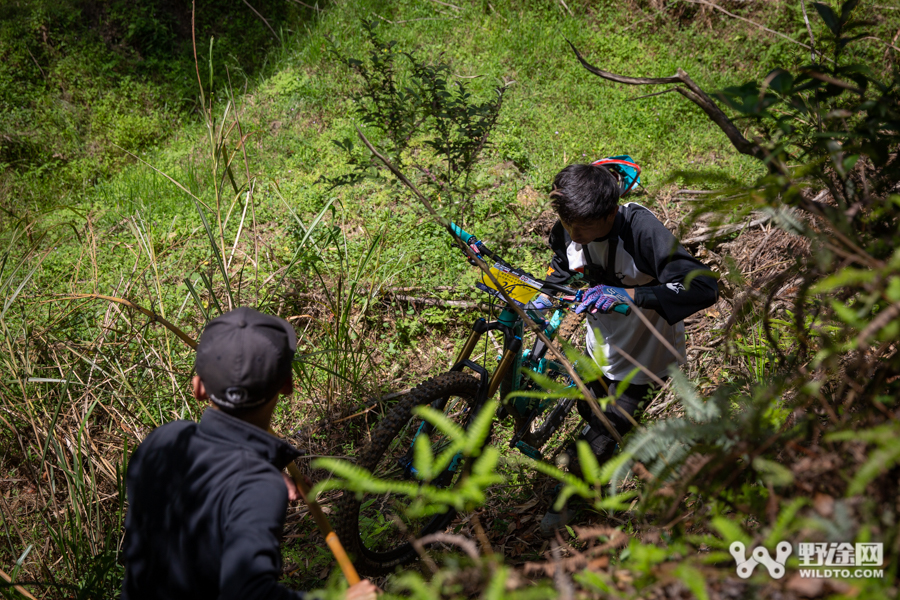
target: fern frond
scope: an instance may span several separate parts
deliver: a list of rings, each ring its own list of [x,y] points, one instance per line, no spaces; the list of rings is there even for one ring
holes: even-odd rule
[[[721,414],[719,407],[714,401],[704,401],[697,392],[695,387],[680,370],[673,366],[670,371],[673,383],[673,389],[681,401],[683,407],[688,418],[701,423],[709,422],[719,418]]]

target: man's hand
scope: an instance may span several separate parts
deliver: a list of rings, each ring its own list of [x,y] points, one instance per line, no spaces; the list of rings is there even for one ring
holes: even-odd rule
[[[288,493],[290,503],[296,501],[300,499],[300,495],[295,483],[291,477],[287,473],[281,472],[282,476],[284,480]]]
[[[347,589],[346,600],[376,600],[379,589],[367,579],[365,579]]]
[[[588,309],[591,314],[598,312],[604,313],[608,313],[618,304],[627,304],[631,299],[627,291],[623,288],[602,285],[598,285],[587,290],[582,302],[575,310],[578,315]]]

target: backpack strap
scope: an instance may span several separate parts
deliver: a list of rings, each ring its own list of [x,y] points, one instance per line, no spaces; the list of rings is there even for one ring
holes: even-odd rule
[[[607,259],[605,268],[593,262],[590,251],[585,247],[584,251],[586,262],[584,269],[584,275],[588,282],[592,285],[602,284],[617,287],[623,287],[623,282],[616,274],[615,269],[618,243],[619,242],[618,234],[614,233],[607,238],[608,243],[607,252]]]

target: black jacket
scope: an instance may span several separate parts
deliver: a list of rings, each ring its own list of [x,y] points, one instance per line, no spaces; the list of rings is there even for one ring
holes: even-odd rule
[[[221,600],[232,599],[301,599],[304,595],[277,584],[283,566],[279,547],[288,501],[287,490],[280,471],[301,453],[287,443],[254,426],[213,408],[205,410],[201,422],[183,421],[171,422],[151,432],[130,458],[127,473],[127,492],[129,507],[125,522],[126,531],[123,552],[126,569],[122,598],[126,600],[151,599]]]
[[[575,252],[573,242],[558,220],[552,229],[548,240],[554,254],[547,280],[553,283],[564,283],[580,272],[590,285],[602,284],[635,289],[635,305],[656,311],[671,325],[715,303],[718,289],[716,279],[708,275],[710,269],[688,253],[669,230],[647,209],[635,203],[629,203],[619,207],[611,234],[582,247],[594,246],[601,255],[592,260],[588,252]],[[607,269],[612,244],[603,243],[617,239],[614,269]],[[570,265],[572,256],[585,259],[587,267]],[[594,273],[590,268],[594,263],[598,267]]]

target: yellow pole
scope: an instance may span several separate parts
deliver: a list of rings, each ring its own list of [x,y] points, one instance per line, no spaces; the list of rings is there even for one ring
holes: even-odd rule
[[[290,462],[287,468],[301,495],[319,529],[325,538],[326,543],[337,561],[342,573],[351,586],[361,581],[359,576],[352,562],[343,547],[338,537],[332,529],[328,520],[315,498],[309,496],[310,487],[305,477],[294,462]],[[271,428],[270,433],[277,435]]]

